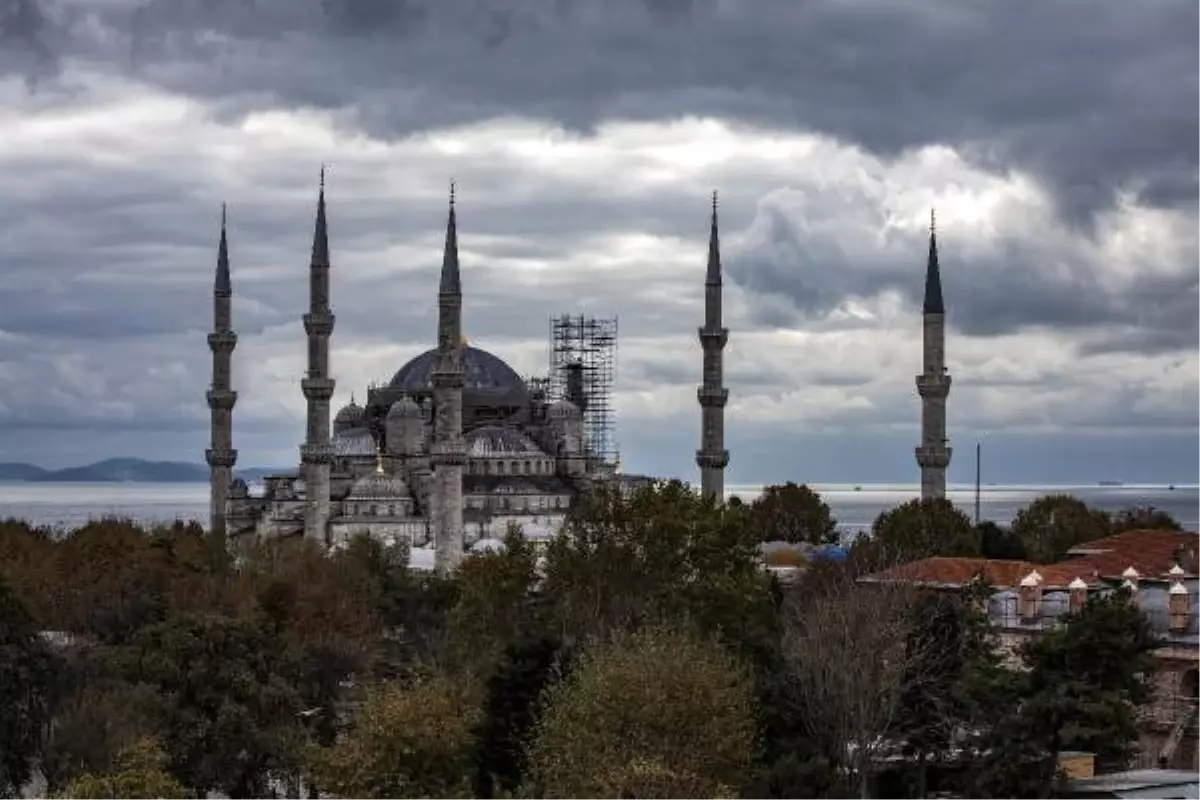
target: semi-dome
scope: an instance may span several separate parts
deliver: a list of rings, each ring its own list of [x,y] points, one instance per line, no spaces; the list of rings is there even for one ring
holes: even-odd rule
[[[498,455],[546,455],[525,433],[515,428],[501,425],[485,425],[472,430],[465,435],[468,454],[475,457]]]
[[[409,495],[407,486],[401,478],[377,471],[358,479],[353,485],[347,497],[350,500],[386,500],[405,499]]]
[[[461,351],[465,377],[464,389],[505,394],[512,392],[526,393],[526,386],[521,377],[502,359],[484,350],[466,345]],[[435,348],[418,355],[398,370],[389,383],[389,388],[407,392],[425,392],[432,389],[432,376],[437,365],[438,353]]]

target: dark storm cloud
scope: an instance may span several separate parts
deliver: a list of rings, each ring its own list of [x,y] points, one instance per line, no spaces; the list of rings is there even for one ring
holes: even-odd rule
[[[133,0],[99,5],[78,3],[58,53],[106,61],[178,91],[209,99],[228,113],[240,113],[265,102],[344,109],[375,134],[396,137],[436,126],[513,114],[547,118],[584,132],[611,118],[653,119],[690,114],[712,114],[774,126],[817,130],[886,155],[935,141],[955,145],[982,163],[1033,170],[1051,185],[1068,219],[1080,221],[1112,202],[1114,188],[1137,183],[1147,202],[1194,206],[1197,183],[1197,5],[1189,0],[1129,3],[1118,0],[897,0],[893,2],[662,0],[614,3],[586,0],[403,0]],[[9,34],[25,49],[47,45],[38,25],[25,23]]]

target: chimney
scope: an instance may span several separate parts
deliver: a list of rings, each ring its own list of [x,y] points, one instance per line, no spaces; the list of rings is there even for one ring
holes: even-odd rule
[[[1086,602],[1088,586],[1081,578],[1077,577],[1068,584],[1069,596],[1069,611],[1072,613],[1078,613],[1083,607]]]
[[[1042,597],[1042,577],[1035,569],[1021,581],[1018,592],[1018,613],[1021,621],[1026,622],[1036,620],[1040,614],[1040,605]]]
[[[1169,618],[1169,631],[1176,633],[1181,633],[1187,631],[1190,612],[1190,600],[1187,589],[1182,583],[1176,580],[1170,587],[1168,600]]]
[[[1122,587],[1128,589],[1130,593],[1130,602],[1136,604],[1138,597],[1139,583],[1140,574],[1133,566],[1129,566],[1120,576],[1123,578]]]

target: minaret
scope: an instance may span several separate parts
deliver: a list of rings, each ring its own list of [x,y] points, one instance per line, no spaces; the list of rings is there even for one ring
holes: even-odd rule
[[[453,572],[461,561],[464,533],[462,487],[466,452],[462,426],[462,390],[464,383],[464,369],[462,359],[462,296],[457,245],[454,187],[451,183],[449,212],[438,296],[438,359],[432,378],[434,393],[434,420],[431,453],[436,499],[433,503],[435,548],[435,568],[440,575]]]
[[[945,315],[937,251],[935,217],[931,210],[930,235],[923,310],[923,373],[916,377],[916,385],[922,404],[921,444],[916,449],[916,460],[921,469],[921,499],[944,498],[946,489],[946,471],[952,454],[946,436],[946,401],[951,385],[951,378],[945,366]]]
[[[714,191],[712,199],[712,212],[705,292],[705,325],[699,329],[699,339],[703,353],[702,383],[698,390],[698,400],[701,408],[702,424],[701,448],[697,451],[696,462],[701,472],[701,490],[703,495],[714,498],[719,504],[724,498],[724,470],[729,460],[729,453],[724,447],[724,409],[728,399],[728,391],[723,385],[723,351],[728,338],[728,329],[722,326],[722,278],[718,234],[717,195]]]
[[[329,276],[330,266],[324,191],[325,170],[322,166],[316,219],[310,265],[310,308],[303,320],[308,342],[307,370],[301,382],[302,390],[307,402],[306,439],[299,449],[306,490],[304,537],[321,542],[326,542],[330,509],[330,467],[332,456],[330,441],[330,402],[336,383],[329,376],[329,339],[336,322],[329,305]]]
[[[223,536],[227,533],[226,514],[237,451],[232,448],[232,411],[238,395],[231,388],[231,357],[238,338],[232,329],[231,306],[232,291],[229,266],[225,206],[222,204],[221,225],[214,289],[214,324],[208,340],[212,358],[212,382],[206,396],[211,415],[210,448],[206,450],[206,460],[210,467],[210,532]]]

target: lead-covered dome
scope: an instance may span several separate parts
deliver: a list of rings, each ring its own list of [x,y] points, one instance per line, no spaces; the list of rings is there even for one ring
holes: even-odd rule
[[[376,472],[358,479],[353,485],[347,497],[348,500],[389,500],[404,499],[408,497],[408,488],[401,478],[380,472]]]
[[[466,345],[461,351],[465,376],[464,389],[501,394],[517,393],[526,394],[527,390],[523,379],[500,358],[484,350]],[[434,348],[418,355],[398,370],[389,383],[389,388],[406,392],[425,392],[432,389],[432,376],[437,364],[438,351]]]

